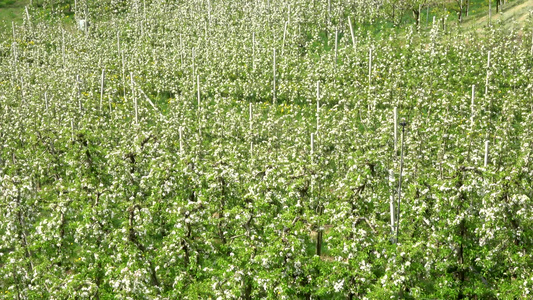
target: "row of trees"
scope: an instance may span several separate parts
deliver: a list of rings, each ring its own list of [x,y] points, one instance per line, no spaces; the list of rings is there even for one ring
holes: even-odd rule
[[[483,0],[479,1],[473,0],[384,0],[375,2],[367,1],[364,3],[358,3],[359,7],[369,6],[373,9],[361,9],[361,11],[372,12],[372,14],[367,14],[367,21],[373,22],[379,18],[390,22],[397,26],[410,16],[409,20],[414,22],[418,26],[422,22],[421,18],[425,11],[427,19],[430,14],[440,19],[446,17],[449,12],[453,12],[457,15],[457,19],[460,23],[465,17],[469,16],[471,6],[475,5],[487,9],[491,6],[495,9],[497,14],[501,9],[501,6],[507,3],[507,1],[501,0]]]
[[[487,0],[483,1],[467,0],[395,0],[384,0],[383,4],[385,17],[396,25],[401,21],[403,16],[407,13],[411,13],[415,23],[419,25],[424,10],[426,10],[426,14],[429,15],[429,10],[432,10],[437,17],[445,17],[448,11],[456,13],[458,22],[462,22],[463,18],[469,16],[471,5],[476,5],[490,9],[494,6],[496,13],[500,12],[502,5],[506,4],[508,1],[500,0]]]
[[[498,14],[502,5],[507,4],[507,0],[376,0],[372,1],[364,0],[323,0],[327,2],[328,16],[334,15],[334,10],[341,10],[345,11],[345,7],[350,7],[351,14],[355,15],[356,21],[365,22],[373,22],[377,20],[385,20],[392,23],[396,26],[410,16],[409,20],[415,22],[417,26],[422,22],[421,18],[425,10],[427,17],[430,14],[435,16],[439,19],[446,16],[448,12],[456,12],[459,23],[469,15],[471,5],[475,5],[487,8],[492,5]],[[70,13],[81,8],[88,6],[97,7],[106,7],[115,12],[122,12],[129,6],[128,1],[118,0],[107,0],[101,1],[81,0],[77,1],[71,0],[33,0],[32,4],[58,11]],[[151,4],[154,0],[142,0],[142,5]],[[204,2],[211,2],[207,0]]]
[[[482,34],[452,31],[445,36],[436,23],[429,32],[408,28],[404,36],[389,30],[377,38],[347,24],[325,40],[323,30],[340,19],[339,6],[329,1],[200,1],[136,0],[117,14],[106,1],[89,3],[89,10],[103,14],[86,33],[64,25],[65,16],[41,16],[41,11],[29,9],[30,21],[1,37],[0,50],[0,298],[11,299],[355,299],[388,299],[527,298],[533,292],[532,125],[533,50],[530,42],[495,25]],[[403,140],[395,125],[403,116],[408,122]],[[400,206],[390,205],[397,196],[400,172],[403,176]],[[400,147],[404,149],[404,170],[399,160]],[[353,21],[356,9],[346,11]],[[522,34],[533,34],[529,27]]]

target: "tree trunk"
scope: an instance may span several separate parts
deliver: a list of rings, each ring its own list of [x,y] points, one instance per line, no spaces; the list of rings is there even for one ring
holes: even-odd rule
[[[459,289],[458,299],[463,299],[465,296],[463,291],[466,279],[466,270],[464,254],[465,247],[464,244],[467,238],[467,227],[466,221],[463,217],[458,226],[458,230],[457,233],[460,238],[459,245],[457,249],[457,263],[458,265],[457,272],[459,283]],[[467,198],[465,192],[460,192],[459,199],[460,203],[457,209],[457,214],[460,214],[463,209],[463,205]],[[464,174],[462,170],[457,173],[458,178],[459,176],[456,186],[459,190],[464,184],[463,180]]]
[[[321,227],[321,223],[319,220],[318,225],[317,234],[316,251],[316,255],[318,255],[320,257],[322,253],[323,235],[323,230],[319,227]],[[324,208],[320,203],[317,210],[318,210],[319,217],[320,216],[321,216],[323,212]]]
[[[413,17],[415,18],[416,26],[418,27],[420,24],[420,5],[417,9],[413,9]]]
[[[246,300],[250,300],[253,298],[251,297],[252,291],[252,284],[251,280],[253,280],[247,276],[246,275],[244,282],[245,288],[244,286],[243,298]]]
[[[317,240],[316,251],[316,255],[321,256],[322,250],[322,244],[323,232],[319,229],[318,233],[317,234]]]
[[[465,221],[464,219],[460,221],[459,230],[459,234],[461,238],[460,244],[458,250],[458,262],[459,266],[458,275],[460,283],[460,289],[458,298],[461,299],[464,297],[463,290],[464,285],[466,277],[465,271],[464,260],[464,247],[463,242],[466,237],[466,230]]]
[[[491,1],[489,0],[489,4],[488,17],[488,23],[490,27],[491,24]]]
[[[463,12],[464,6],[464,1],[462,0],[460,0],[459,4],[458,21],[460,23],[462,23]]]

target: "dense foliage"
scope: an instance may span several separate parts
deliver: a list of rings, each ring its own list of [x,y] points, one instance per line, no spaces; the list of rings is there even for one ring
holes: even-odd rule
[[[0,53],[0,299],[232,299],[290,299],[429,298],[530,299],[533,283],[532,147],[533,143],[533,52],[531,23],[524,29],[508,31],[497,24],[477,32],[445,31],[436,24],[428,30],[386,31],[376,38],[357,26],[356,7],[344,1],[305,0],[271,1],[100,1],[87,6],[80,0],[76,19],[88,16],[91,24],[86,30],[64,25],[68,15],[30,8],[24,23],[2,38]],[[398,228],[391,224],[391,202],[397,206],[402,145],[403,161],[402,181]],[[395,110],[407,122],[404,135],[398,126],[395,139]]]

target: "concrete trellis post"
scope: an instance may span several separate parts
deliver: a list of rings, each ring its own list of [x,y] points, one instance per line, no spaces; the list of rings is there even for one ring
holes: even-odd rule
[[[291,6],[292,5],[288,4],[288,9],[287,18],[289,25],[291,21]]]
[[[250,142],[250,158],[253,159],[253,142]]]
[[[394,117],[393,115],[394,123],[394,155],[396,155],[396,151],[398,150],[398,109],[396,106],[394,109]]]
[[[84,24],[84,31],[87,37],[89,26],[90,26],[89,19],[89,14],[88,3],[89,2],[85,1],[84,14],[85,23]]]
[[[74,139],[74,126],[72,118],[70,121],[71,125],[71,140],[73,143]]]
[[[352,18],[348,17],[348,21],[350,29],[351,36],[352,40],[352,44],[353,44],[354,51],[356,51],[357,47],[356,48],[356,43],[355,39],[354,32],[352,24],[351,19]]]
[[[473,131],[474,123],[475,105],[475,85],[472,85],[471,105],[471,127]]]
[[[372,48],[369,48],[369,55],[368,72],[368,79],[369,87],[371,86],[371,82],[372,68]]]
[[[181,32],[179,37],[180,49],[180,67],[183,67],[184,56],[183,51],[183,44],[182,35]]]
[[[489,82],[490,71],[491,61],[491,51],[488,51],[487,64],[486,82],[485,83],[485,96],[489,95],[488,94]]]
[[[76,75],[77,94],[79,109],[80,113],[84,112],[83,111],[83,109],[81,99],[81,93],[80,80],[80,76],[78,75]]]
[[[255,72],[255,32],[253,32],[252,37],[252,68]]]
[[[277,104],[276,93],[276,49],[274,49],[273,52],[273,105],[275,105]]]
[[[530,54],[533,55],[533,31],[532,31],[531,46]]]
[[[197,98],[198,110],[200,110],[201,105],[200,88],[200,84],[199,75],[197,75]]]
[[[184,150],[183,147],[183,127],[180,126],[179,129],[179,140],[180,152],[180,156],[183,157]]]
[[[390,222],[391,232],[394,233],[395,231],[395,222],[394,213],[395,215],[394,208],[394,196],[392,193],[390,196]]]
[[[252,132],[253,126],[253,110],[252,103],[249,103],[249,118],[250,142],[250,156],[252,159],[253,155],[253,142],[252,138],[253,130]]]
[[[284,54],[285,43],[286,39],[287,29],[288,22],[285,22],[284,27],[283,35],[282,46],[281,56],[285,55]]]
[[[485,148],[484,163],[484,167],[487,167],[488,163],[489,146],[489,141],[487,141],[489,140],[485,141]]]
[[[126,92],[125,75],[125,66],[124,53],[125,52],[121,51],[121,55],[122,73],[123,91],[124,101],[126,97]]]
[[[145,22],[146,18],[146,0],[143,0],[143,19]]]
[[[133,84],[135,84],[136,85],[139,92],[144,96],[148,103],[152,106],[155,111],[158,111],[157,107],[156,107],[150,99],[144,92],[139,84],[137,84],[133,79]]]
[[[18,54],[16,46],[17,45],[16,42],[14,42],[11,47],[12,49],[13,59],[13,63],[15,66],[16,68],[16,64],[18,61]]]
[[[30,15],[28,10],[28,6],[25,6],[25,11],[28,24],[31,25],[30,20]]]
[[[250,135],[252,132],[252,128],[253,116],[253,112],[252,103],[249,103],[249,125]]]
[[[405,129],[406,124],[407,125],[406,121],[402,119],[403,120],[399,123],[402,127],[402,136],[401,153],[400,170],[398,188],[398,203],[397,214],[396,225],[397,223],[396,230],[396,242],[398,242],[399,227],[400,213],[401,193],[402,182],[403,168],[403,157]]]
[[[320,126],[320,83],[321,82],[317,81],[316,94],[317,92],[317,100],[316,115],[317,123],[316,128],[317,134],[318,134]]]
[[[311,163],[313,163],[314,149],[314,138],[315,134],[313,133],[311,133],[311,158],[310,156],[311,160]]]
[[[335,61],[334,59],[335,63],[336,64],[337,64],[338,50],[338,27],[335,32]]]
[[[102,111],[102,105],[103,99],[104,87],[105,73],[105,69],[106,68],[102,69],[101,79],[100,92],[100,111]]]
[[[395,216],[394,209],[394,194],[393,192],[390,196],[390,223],[391,231],[394,235],[395,227],[395,221],[394,214]],[[392,169],[390,169],[389,172],[389,185],[392,189],[394,186],[394,173]]]
[[[136,95],[135,97],[134,81],[132,72],[130,72],[131,86],[131,91],[134,104],[135,120],[135,124],[138,124],[138,103]]]
[[[20,81],[21,91],[22,102],[25,104],[25,90],[24,79],[21,75]]]
[[[193,81],[196,75],[195,60],[196,55],[194,46],[191,51],[192,59],[191,65],[193,77]]]
[[[62,28],[62,57],[63,67],[65,67],[65,42],[64,31]]]
[[[81,19],[77,21],[78,29],[79,30],[84,32],[87,33],[89,25],[88,21],[85,19]]]

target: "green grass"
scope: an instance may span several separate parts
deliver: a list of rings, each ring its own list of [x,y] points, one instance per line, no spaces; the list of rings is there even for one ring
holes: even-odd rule
[[[423,6],[420,16],[420,25],[423,30],[428,29],[432,27],[433,17],[435,17],[435,22],[441,24],[445,7],[447,12],[446,26],[457,26],[458,22],[458,17],[456,9],[457,5],[453,2],[450,2],[444,6],[440,5],[429,6],[429,9]],[[467,17],[463,12],[461,27],[470,28],[468,27],[483,25],[488,15],[488,0],[471,0]],[[496,13],[496,4],[492,1],[492,18],[493,20],[503,15],[505,20],[509,20],[509,18],[514,17],[521,23],[525,22],[524,16],[528,14],[530,7],[526,6],[518,10],[515,8],[531,0],[508,0],[506,4],[500,7],[500,12]],[[370,24],[366,25],[373,35],[379,35],[381,29],[388,28],[392,28],[393,24],[387,20],[379,20],[374,24]],[[414,24],[416,20],[414,18],[412,12],[408,11],[403,15],[398,27],[403,27]]]
[[[43,0],[0,0],[0,33],[8,31],[10,32],[12,27],[12,22],[18,25],[22,24],[25,16],[25,7],[33,3],[34,9],[41,10],[43,9]],[[73,17],[73,12],[67,10],[69,9],[62,8],[60,9],[65,16],[69,17]],[[45,8],[43,15],[44,15],[44,20],[49,19],[49,15],[51,12],[50,6]],[[66,18],[63,20],[65,24],[72,24],[71,18]],[[74,1],[68,1],[69,5],[73,5]],[[56,13],[59,4],[56,3],[55,8]],[[62,4],[62,7],[68,7],[64,4]]]
[[[11,28],[11,23],[14,22],[17,24],[21,24],[23,20],[24,7],[29,4],[30,0],[0,0],[0,30],[7,30]]]
[[[0,30],[10,30],[12,22],[19,24],[23,23],[24,11],[24,7],[30,4],[30,0],[0,0]],[[462,27],[469,27],[481,25],[480,22],[484,22],[488,14],[488,4],[487,0],[471,0],[468,16],[463,15]],[[420,19],[422,30],[431,28],[434,16],[437,22],[441,21],[442,15],[444,11],[442,5],[438,6],[432,6],[428,9],[422,8]],[[376,36],[381,35],[384,29],[395,27],[390,21],[378,19],[374,24],[355,24],[355,26],[365,28],[369,34]],[[523,9],[519,12],[511,9],[530,0],[509,0],[507,4],[501,8],[504,14],[508,11],[512,11],[512,15],[507,15],[505,19],[507,20],[511,17],[516,17],[519,21],[524,22],[523,16],[528,14],[527,8]],[[458,19],[457,13],[453,8],[457,5],[448,3],[445,8],[448,14],[447,22],[447,26],[456,26]],[[398,28],[402,28],[415,23],[412,12],[409,11],[404,14]],[[500,14],[496,14],[496,7],[493,2],[492,8],[493,12],[492,14],[493,18]],[[40,1],[34,0],[34,5],[39,6]],[[327,45],[327,37],[325,41]]]
[[[2,8],[14,5],[18,1],[14,0],[0,0],[0,8]]]
[[[2,18],[2,20],[8,21],[8,19],[21,21],[24,9],[25,6],[29,4],[30,0],[0,0],[0,18]]]

